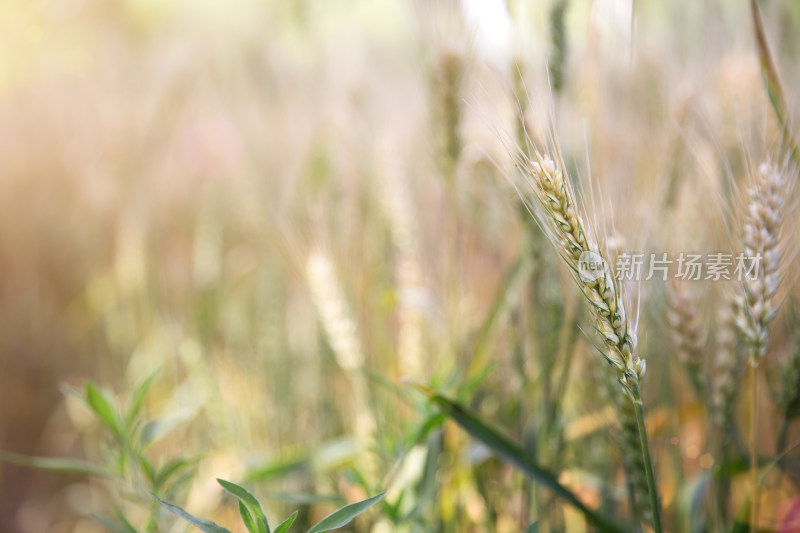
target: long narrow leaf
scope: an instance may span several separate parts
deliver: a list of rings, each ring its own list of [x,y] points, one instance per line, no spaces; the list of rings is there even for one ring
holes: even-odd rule
[[[291,526],[294,522],[298,515],[298,511],[296,511],[291,515],[283,522],[277,526],[274,533],[286,533]]]
[[[87,382],[85,389],[85,398],[87,403],[91,409],[106,426],[117,436],[121,436],[121,426],[118,415],[111,401],[103,391],[91,382]]]
[[[563,499],[582,512],[587,521],[591,523],[601,531],[619,533],[623,531],[620,527],[593,511],[577,498],[575,494],[559,482],[554,474],[538,465],[529,458],[522,449],[498,432],[487,425],[460,405],[425,386],[415,385],[427,394],[430,400],[435,404],[448,416],[472,436],[487,446],[496,454],[521,470],[538,483],[548,488],[557,496]]]
[[[238,504],[240,515],[245,526],[249,533],[259,533],[257,526],[251,513],[243,502],[239,499]]]
[[[262,507],[258,499],[245,488],[226,480],[217,479],[218,483],[228,492],[237,498],[245,505],[252,515],[256,523],[258,533],[270,533],[268,522]]]
[[[385,493],[382,492],[376,496],[345,506],[324,518],[318,523],[310,529],[307,533],[322,533],[340,528],[349,523],[354,518],[368,509],[383,499]]]
[[[45,457],[29,456],[0,450],[0,461],[22,466],[43,470],[92,475],[104,477],[113,477],[111,473],[101,468],[86,462],[76,459]]]
[[[199,518],[192,515],[180,507],[160,499],[154,495],[152,496],[162,505],[172,512],[193,525],[205,533],[231,533],[229,530],[211,521]]]
[[[794,162],[800,165],[800,154],[791,129],[791,121],[787,111],[786,99],[768,43],[756,0],[751,0],[751,11],[763,80],[770,102],[783,129],[784,141]]]

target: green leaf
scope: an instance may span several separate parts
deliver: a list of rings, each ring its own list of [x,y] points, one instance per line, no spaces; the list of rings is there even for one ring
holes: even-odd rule
[[[147,394],[154,381],[157,376],[160,369],[151,374],[137,386],[133,393],[132,399],[125,418],[126,424],[130,427],[140,412]]]
[[[180,507],[160,499],[155,495],[152,496],[162,505],[172,512],[193,525],[205,533],[231,533],[229,530],[211,521],[196,517],[190,514]]]
[[[257,533],[270,533],[268,522],[261,505],[254,495],[244,488],[232,482],[220,479],[217,479],[218,483],[228,492],[238,498],[240,502],[244,504],[250,512],[255,520],[257,528]]]
[[[529,525],[526,531],[526,533],[539,533],[539,525],[537,520]]]
[[[427,395],[431,401],[473,437],[480,441],[487,446],[496,454],[518,468],[539,484],[548,488],[557,496],[561,498],[583,513],[584,517],[601,531],[610,532],[622,532],[621,528],[589,508],[579,500],[575,494],[559,482],[555,474],[543,468],[529,458],[522,449],[507,438],[487,425],[460,405],[427,387],[420,385],[414,385]]]
[[[113,477],[113,474],[101,468],[81,460],[74,459],[30,456],[8,452],[0,450],[0,461],[22,466],[43,470],[92,475],[104,477]]]
[[[296,511],[291,515],[283,522],[277,526],[274,533],[286,533],[291,526],[294,522],[298,515],[298,511]]]
[[[322,533],[340,528],[352,521],[356,516],[364,512],[384,498],[385,493],[383,492],[375,496],[352,504],[345,506],[324,518],[309,530],[307,533]]]
[[[87,382],[85,390],[85,398],[87,403],[91,409],[110,430],[117,436],[122,436],[121,425],[113,404],[110,399],[104,392],[91,382]]]
[[[245,526],[249,533],[259,533],[256,525],[252,515],[245,504],[239,499],[238,504],[240,515]]]

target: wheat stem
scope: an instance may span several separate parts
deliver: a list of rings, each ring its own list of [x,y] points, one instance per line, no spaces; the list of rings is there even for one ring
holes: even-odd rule
[[[643,404],[638,384],[632,389],[640,440],[642,457],[644,462],[645,471],[648,487],[649,497],[652,514],[652,522],[655,533],[662,533],[660,510],[657,489],[649,448],[648,438],[646,429]]]
[[[759,499],[758,466],[758,448],[757,444],[758,426],[758,417],[757,413],[758,405],[758,360],[753,358],[751,362],[751,368],[752,372],[751,381],[751,436],[750,459],[750,471],[752,488],[751,491],[751,511],[750,530],[755,533],[758,529]]]

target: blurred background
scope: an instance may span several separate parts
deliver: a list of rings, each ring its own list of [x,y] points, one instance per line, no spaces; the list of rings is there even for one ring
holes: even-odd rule
[[[552,249],[530,234],[538,231],[510,183],[507,145],[522,142],[523,125],[535,137],[555,122],[566,160],[586,179],[590,160],[601,220],[612,204],[614,235],[630,249],[715,250],[726,237],[715,206],[752,160],[766,157],[779,132],[762,83],[748,3],[719,0],[684,2],[585,0],[524,1],[300,0],[10,0],[0,7],[0,449],[23,454],[103,461],[109,444],[101,426],[73,393],[89,379],[126,406],[137,384],[157,372],[143,410],[167,429],[147,450],[154,458],[197,457],[173,499],[197,513],[233,525],[235,513],[213,478],[248,479],[275,518],[300,507],[303,522],[319,519],[338,501],[351,501],[387,487],[396,515],[385,508],[360,521],[359,531],[519,531],[554,504],[442,419],[401,378],[406,376],[456,394],[551,464],[568,465],[563,478],[593,505],[620,498],[622,488],[607,397],[585,383],[596,383],[598,358],[581,330],[583,305]],[[680,370],[670,369],[663,328],[664,287],[645,286],[640,341],[648,352],[648,395],[666,508],[678,509],[679,486],[712,465],[703,409]],[[90,515],[119,509],[134,522],[145,515],[117,484],[77,474],[48,472],[0,462],[0,532],[104,532]],[[760,3],[793,116],[800,79],[800,4],[775,0]],[[575,532],[586,526],[568,513],[559,521]],[[781,503],[797,493],[778,480]],[[763,428],[777,431],[765,402]],[[165,521],[162,531],[180,531],[183,526]],[[777,521],[779,504],[762,512]]]

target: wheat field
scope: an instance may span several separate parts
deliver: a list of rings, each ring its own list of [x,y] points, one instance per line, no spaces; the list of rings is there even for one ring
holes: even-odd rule
[[[194,0],[8,0],[0,5],[0,393],[0,533],[66,533],[351,531],[376,533],[800,531],[800,300],[798,254],[800,3],[784,0],[637,1],[633,0]]]

